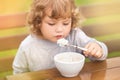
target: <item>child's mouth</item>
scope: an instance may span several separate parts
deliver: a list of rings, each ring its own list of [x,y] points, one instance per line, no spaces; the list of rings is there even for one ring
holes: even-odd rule
[[[64,37],[61,35],[57,35],[56,38],[59,39]]]

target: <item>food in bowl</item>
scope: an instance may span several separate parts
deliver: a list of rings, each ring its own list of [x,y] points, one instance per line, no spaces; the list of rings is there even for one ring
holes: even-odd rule
[[[63,38],[57,40],[57,44],[62,47],[66,46],[67,44],[68,46],[68,40],[67,40]]]
[[[85,59],[85,58],[82,54],[74,52],[62,52],[64,53],[60,53],[54,56],[54,60],[56,67],[61,74],[62,76],[67,77],[73,77],[77,76],[82,69],[84,65]]]

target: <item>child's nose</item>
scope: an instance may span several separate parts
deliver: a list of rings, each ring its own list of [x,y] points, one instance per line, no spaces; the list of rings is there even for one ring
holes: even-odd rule
[[[56,32],[60,33],[61,32],[65,29],[64,28],[62,25],[60,25],[56,27]]]

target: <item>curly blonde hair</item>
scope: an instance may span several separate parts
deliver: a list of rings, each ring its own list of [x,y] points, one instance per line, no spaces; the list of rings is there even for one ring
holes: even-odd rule
[[[49,9],[53,10],[51,12],[51,17],[55,19],[62,18],[72,18],[72,26],[71,26],[72,28],[76,27],[78,22],[80,18],[80,14],[78,9],[76,7],[74,3],[74,0],[33,0],[33,4],[32,2],[30,13],[29,11],[27,20],[28,24],[30,27],[31,32],[34,34],[39,35],[37,36],[41,35],[42,36],[40,28],[39,28],[42,21],[42,20],[46,14],[46,10]]]

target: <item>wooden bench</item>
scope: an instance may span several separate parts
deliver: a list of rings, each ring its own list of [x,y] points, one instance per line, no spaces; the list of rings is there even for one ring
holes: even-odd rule
[[[112,21],[107,21],[99,22],[99,19],[98,22],[89,23],[89,19],[100,17],[102,17],[109,16],[114,15],[112,16],[120,14],[120,1],[116,2],[95,4],[86,5],[80,6],[81,11],[84,16],[85,16],[86,20],[82,26],[83,31],[88,35],[92,37],[99,37],[109,35],[113,35],[120,34],[120,20],[116,19],[115,19]],[[26,14],[28,13],[21,13],[19,14],[14,14],[2,16],[0,16],[0,30],[2,30],[20,27],[25,27],[26,21]],[[18,35],[14,35],[10,36],[0,37],[0,51],[12,49],[17,49],[20,43],[28,34],[20,34]],[[108,47],[109,51],[109,53],[116,52],[116,51],[120,51],[120,37],[116,38],[112,38],[105,40],[100,40],[106,43]],[[14,57],[15,56],[9,56],[11,57],[6,57],[0,58],[0,73],[3,72],[7,71],[12,70],[12,64]],[[2,77],[1,80],[3,79]]]
[[[0,16],[0,30],[12,29],[16,28],[20,29],[18,28],[25,27],[26,25],[26,14],[28,13],[20,13],[16,14],[12,14]],[[25,35],[25,33],[23,34],[16,34],[18,35],[14,34],[16,35],[6,36],[0,37],[0,51],[9,50],[13,49],[17,49],[20,43],[27,35],[27,32]],[[8,56],[0,58],[0,73],[7,71],[13,70],[12,69],[12,64],[14,57],[15,56]],[[0,78],[1,80],[4,78]]]
[[[92,37],[97,37],[113,35],[115,36],[110,37],[109,36],[107,40],[102,40],[103,42],[107,44],[109,51],[109,53],[116,51],[120,51],[120,1],[113,1],[115,2],[104,3],[92,4],[85,6],[87,5],[80,6],[81,12],[85,17],[87,20],[92,19],[96,19],[94,20],[95,22],[87,24],[83,24],[82,28],[84,32],[88,35]],[[119,36],[116,36],[117,35]]]

